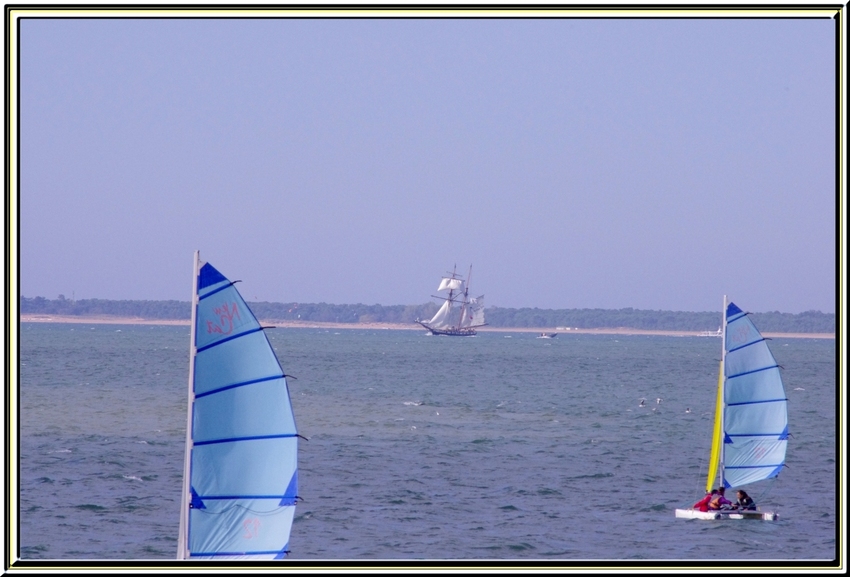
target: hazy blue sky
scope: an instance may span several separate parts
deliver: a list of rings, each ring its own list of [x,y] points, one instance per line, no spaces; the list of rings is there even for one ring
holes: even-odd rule
[[[486,295],[486,305],[507,307],[720,310],[724,293],[748,311],[836,311],[836,102],[835,23],[827,19],[339,19],[25,20],[20,25],[20,286],[23,297],[190,300],[193,250],[240,284],[247,300],[414,305],[430,301],[444,272],[473,266],[471,292]]]

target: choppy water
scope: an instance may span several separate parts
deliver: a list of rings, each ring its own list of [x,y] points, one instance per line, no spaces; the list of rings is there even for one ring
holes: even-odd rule
[[[422,331],[277,329],[268,333],[287,374],[299,432],[311,440],[299,443],[299,503],[290,543],[292,560],[573,560],[831,559],[836,556],[836,365],[834,340],[776,339],[770,345],[784,372],[792,437],[788,450],[788,466],[778,479],[748,488],[758,503],[781,513],[777,523],[685,521],[674,518],[674,508],[692,504],[701,496],[706,472],[720,341],[714,338],[645,336],[560,335],[551,341],[528,334],[481,333],[477,338],[428,337]],[[185,430],[189,327],[23,323],[20,332],[20,552],[23,559],[125,559],[170,560],[175,558]]]

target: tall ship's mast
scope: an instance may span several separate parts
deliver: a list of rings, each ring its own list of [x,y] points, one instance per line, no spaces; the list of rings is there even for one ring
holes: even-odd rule
[[[469,298],[469,279],[471,275],[471,264],[466,280],[456,273],[456,264],[452,272],[443,277],[437,290],[439,292],[448,292],[448,296],[431,295],[445,301],[433,318],[428,321],[422,321],[418,319],[414,321],[427,329],[429,334],[451,336],[473,336],[477,334],[476,327],[485,326],[483,296]],[[459,313],[454,312],[455,307],[459,309]]]

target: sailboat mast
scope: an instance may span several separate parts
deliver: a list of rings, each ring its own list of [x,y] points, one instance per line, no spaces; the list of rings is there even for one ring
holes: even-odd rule
[[[179,523],[178,547],[177,560],[187,559],[189,555],[188,546],[188,513],[190,486],[190,471],[192,444],[192,413],[194,398],[194,380],[195,358],[197,350],[196,341],[196,320],[198,303],[199,251],[195,250],[194,255],[192,301],[190,336],[190,357],[188,387],[187,420],[184,462],[184,472]]]
[[[463,298],[460,314],[459,327],[462,326],[467,313],[468,303],[468,294],[469,280],[471,277],[471,270],[472,266],[470,265],[469,273],[468,273],[466,281],[464,285]]]
[[[726,399],[725,395],[726,377],[726,367],[725,363],[726,351],[727,308],[727,295],[724,295],[723,300],[721,332],[721,374],[722,382],[720,392],[722,402],[720,416],[720,432],[721,434],[719,450],[720,451],[719,458],[720,486],[724,486],[725,482],[725,413]]]

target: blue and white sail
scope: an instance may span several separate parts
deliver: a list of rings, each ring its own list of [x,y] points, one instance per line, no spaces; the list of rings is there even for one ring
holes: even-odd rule
[[[186,452],[177,559],[282,559],[287,555],[297,496],[297,431],[285,375],[263,329],[233,284],[209,263],[201,263],[196,251],[194,279]]]
[[[729,488],[737,487],[777,476],[784,467],[788,435],[787,400],[779,367],[765,340],[745,312],[730,302],[726,308],[724,333],[722,443],[720,465],[722,486]]]
[[[775,477],[784,469],[789,432],[786,397],[779,366],[765,340],[746,313],[733,303],[728,303],[724,295],[721,330],[722,346],[717,388],[715,418],[705,489],[707,493],[716,487],[735,488]],[[676,508],[675,513],[676,518],[693,519],[748,519],[775,520],[779,517],[774,511],[730,509],[696,509],[696,505],[689,508]]]

